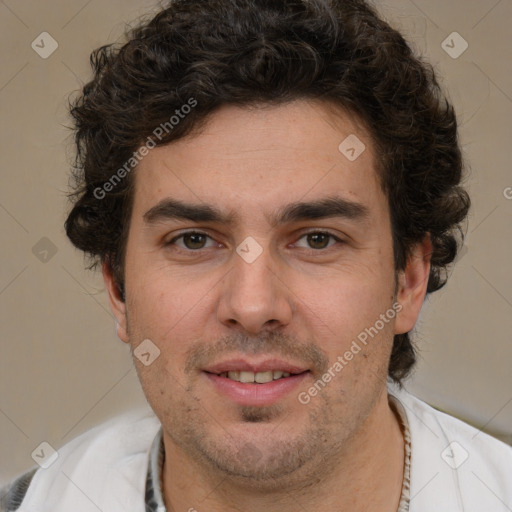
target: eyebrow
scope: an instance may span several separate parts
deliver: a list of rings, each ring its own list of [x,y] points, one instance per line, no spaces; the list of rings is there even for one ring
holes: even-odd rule
[[[370,212],[369,208],[361,203],[338,197],[327,197],[327,198],[306,202],[300,202],[290,203],[275,213],[267,217],[270,224],[274,227],[280,224],[284,224],[299,221],[321,219],[326,218],[339,217],[355,221],[365,221],[369,216]]]
[[[234,214],[223,214],[219,209],[214,206],[205,204],[197,204],[187,203],[174,199],[166,198],[150,209],[142,216],[147,224],[153,224],[170,219],[185,220],[189,220],[195,222],[214,222],[226,224],[232,224],[234,221]]]
[[[362,222],[369,217],[369,208],[363,204],[336,196],[307,202],[296,202],[288,204],[266,217],[272,228],[278,225],[300,221],[339,217],[350,220]],[[148,225],[172,219],[179,220],[187,220],[195,222],[209,222],[230,225],[235,224],[236,216],[235,212],[224,213],[213,205],[187,203],[176,199],[166,198],[143,214],[143,219]]]

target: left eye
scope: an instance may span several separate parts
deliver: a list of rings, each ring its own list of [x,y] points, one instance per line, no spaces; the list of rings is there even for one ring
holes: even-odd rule
[[[318,250],[328,248],[338,241],[340,241],[338,238],[331,234],[326,232],[312,232],[306,234],[302,236],[299,240],[305,239],[308,246],[304,248]]]

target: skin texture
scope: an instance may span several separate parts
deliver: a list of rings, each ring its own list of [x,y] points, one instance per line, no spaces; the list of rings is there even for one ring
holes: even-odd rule
[[[160,355],[149,367],[134,359],[146,397],[163,425],[166,456],[163,481],[167,510],[254,511],[322,510],[327,511],[396,511],[401,491],[404,457],[403,440],[396,417],[389,406],[386,389],[387,367],[394,334],[412,330],[424,299],[428,276],[430,244],[427,238],[415,247],[404,272],[394,273],[389,207],[377,175],[372,142],[362,124],[347,112],[303,100],[278,106],[245,108],[226,106],[215,113],[201,131],[169,145],[151,150],[136,169],[134,203],[128,237],[125,270],[126,302],[121,300],[107,264],[103,269],[112,309],[119,324],[118,335],[134,349],[147,338],[160,349]],[[274,356],[310,370],[295,388],[272,405],[240,406],[218,390],[202,370],[209,365],[235,356],[257,363]],[[341,217],[302,220],[273,225],[268,218],[291,202],[319,200],[335,196],[361,204],[367,215],[356,219]],[[402,308],[307,405],[299,402],[298,395],[311,387],[345,353],[360,332],[371,326],[398,301]],[[143,215],[167,197],[199,205],[209,204],[232,216],[231,224],[163,218],[148,222]],[[355,133],[367,149],[351,163],[337,148],[348,135]],[[235,250],[250,235],[263,251],[251,264],[244,260]],[[189,239],[171,241],[185,230],[198,230],[209,237]],[[307,231],[328,232],[341,240],[306,237]]]

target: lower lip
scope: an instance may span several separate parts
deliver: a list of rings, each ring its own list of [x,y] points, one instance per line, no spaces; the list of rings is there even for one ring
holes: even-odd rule
[[[239,405],[252,406],[261,406],[270,405],[278,401],[298,387],[301,382],[305,379],[309,372],[303,372],[303,373],[261,384],[255,383],[242,383],[214,374],[203,372],[207,377],[220,392]]]

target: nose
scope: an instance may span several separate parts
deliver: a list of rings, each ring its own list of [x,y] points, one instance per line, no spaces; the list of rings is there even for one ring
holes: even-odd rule
[[[264,248],[262,252],[257,259],[251,262],[247,261],[237,253],[233,254],[232,268],[223,281],[217,312],[219,321],[231,328],[237,328],[253,335],[265,330],[276,329],[289,324],[292,317],[292,306],[293,294],[279,274],[279,270],[276,263],[272,261],[272,256],[269,248]]]

